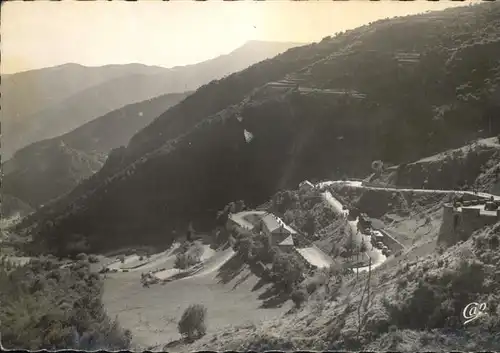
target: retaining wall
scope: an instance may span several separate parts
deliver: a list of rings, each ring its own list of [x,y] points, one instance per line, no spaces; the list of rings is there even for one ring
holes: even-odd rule
[[[403,247],[405,246],[398,241],[383,229],[379,229],[378,231],[383,235],[383,243],[390,249],[393,254],[405,248]]]

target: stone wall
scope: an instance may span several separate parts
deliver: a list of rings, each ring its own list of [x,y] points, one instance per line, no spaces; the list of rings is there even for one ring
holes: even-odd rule
[[[395,253],[405,248],[404,247],[399,241],[398,241],[384,230],[382,229],[377,230],[383,235],[383,243],[390,249],[392,253]]]

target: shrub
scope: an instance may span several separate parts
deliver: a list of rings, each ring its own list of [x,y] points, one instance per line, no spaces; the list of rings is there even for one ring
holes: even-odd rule
[[[498,236],[495,233],[494,236],[493,234],[489,240],[489,242],[490,248],[495,250],[496,249],[499,247],[500,243]]]
[[[332,266],[332,269],[323,269],[317,272],[310,278],[306,280],[305,287],[308,294],[312,294],[313,293],[320,287],[326,284],[329,280],[331,278],[336,276],[336,273],[331,273],[329,272],[334,271]]]
[[[175,268],[182,269],[186,269],[198,263],[199,263],[199,259],[196,258],[190,254],[177,254],[176,259],[174,265]]]
[[[51,260],[40,259],[7,273],[4,267],[0,265],[0,281],[1,285],[0,298],[2,305],[0,309],[0,320],[2,324],[2,344],[9,349],[49,350],[62,349],[91,350],[105,349],[116,350],[124,350],[130,347],[131,337],[130,333],[120,328],[117,322],[110,319],[103,308],[101,295],[102,283],[97,274],[92,274],[87,266],[73,265],[68,269],[53,268]]]
[[[296,290],[292,292],[291,298],[296,307],[298,308],[306,301],[307,297],[307,293],[305,290],[301,289],[296,289]]]
[[[279,283],[283,285],[287,291],[291,292],[293,285],[299,282],[303,279],[303,274],[305,270],[304,266],[293,255],[284,253],[277,253],[273,261],[272,271],[276,278],[279,279]]]
[[[99,262],[99,258],[95,255],[89,255],[88,257],[88,261],[91,263],[97,263]]]
[[[310,294],[314,293],[320,285],[321,284],[317,281],[311,281],[307,283],[306,288],[307,293]]]
[[[125,261],[125,256],[124,255],[120,255],[118,258],[118,260],[122,263],[126,262]]]
[[[81,261],[79,260],[86,261],[88,259],[87,255],[84,253],[80,253],[74,258],[79,261]]]
[[[201,256],[203,253],[203,249],[202,245],[198,242],[191,243],[186,242],[181,245],[180,250],[177,254],[174,266],[176,268],[182,269],[186,269],[200,262]]]
[[[365,331],[372,333],[374,335],[378,335],[387,332],[389,327],[390,322],[389,321],[389,317],[387,312],[381,308],[376,307],[371,309],[367,314],[365,326],[364,327]]]
[[[178,324],[178,330],[181,335],[189,340],[193,340],[201,337],[205,335],[206,331],[206,324],[205,324],[207,309],[203,305],[199,304],[193,304],[188,307],[184,312]]]

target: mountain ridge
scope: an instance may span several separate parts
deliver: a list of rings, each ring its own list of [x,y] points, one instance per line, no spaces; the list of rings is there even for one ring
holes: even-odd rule
[[[243,56],[239,54],[239,48],[226,55],[193,65],[171,69],[140,64],[110,65],[99,67],[88,67],[77,64],[67,64],[45,69],[30,70],[5,77],[2,86],[2,119],[5,137],[1,152],[6,160],[18,149],[41,139],[53,137],[72,130],[90,120],[130,103],[137,102],[163,94],[191,91],[212,80],[242,69],[254,63],[270,57],[294,44],[277,42],[273,45],[268,45],[262,50],[257,44]],[[32,104],[25,104],[27,99]],[[101,93],[96,96],[97,90]]]

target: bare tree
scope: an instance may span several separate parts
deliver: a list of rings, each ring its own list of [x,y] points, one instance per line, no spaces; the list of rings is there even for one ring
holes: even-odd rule
[[[363,304],[364,296],[366,291],[368,293],[367,297],[367,301],[365,303],[363,316],[365,315],[368,310],[370,302],[370,294],[371,274],[371,270],[372,262],[371,257],[369,263],[368,276],[367,281],[363,289],[362,295],[359,303],[357,311],[358,319],[358,336],[360,335],[362,322],[361,317],[362,316],[361,311]]]

